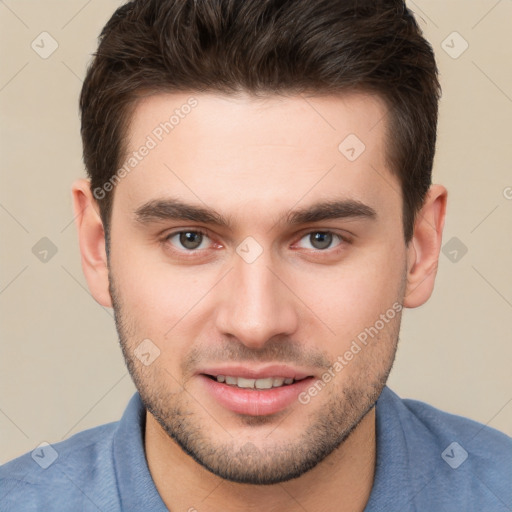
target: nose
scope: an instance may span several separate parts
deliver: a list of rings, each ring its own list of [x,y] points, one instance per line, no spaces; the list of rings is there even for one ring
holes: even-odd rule
[[[296,331],[298,324],[298,313],[294,299],[294,295],[287,286],[285,277],[272,262],[265,251],[256,261],[249,263],[237,255],[234,256],[234,268],[230,271],[227,279],[223,280],[220,299],[218,303],[216,321],[219,332],[225,336],[232,336],[249,348],[257,349],[263,347],[267,341],[276,336],[289,336]]]

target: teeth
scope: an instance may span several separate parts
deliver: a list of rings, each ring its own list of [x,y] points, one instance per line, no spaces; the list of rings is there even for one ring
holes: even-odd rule
[[[269,378],[255,379],[220,375],[215,378],[218,382],[236,386],[240,388],[251,389],[270,389],[273,387],[280,387],[284,385],[289,385],[294,382],[294,378],[270,377]]]
[[[270,378],[258,379],[255,382],[255,387],[258,389],[268,389],[272,388],[273,384],[273,380],[270,376]]]
[[[255,383],[255,379],[248,379],[240,377],[238,377],[238,384],[237,382],[238,387],[245,388],[254,388]]]

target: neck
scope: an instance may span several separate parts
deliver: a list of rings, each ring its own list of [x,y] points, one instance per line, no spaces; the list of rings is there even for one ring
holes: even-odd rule
[[[370,495],[373,483],[376,454],[375,423],[375,408],[372,408],[342,445],[311,470],[296,479],[273,485],[254,485],[234,483],[218,477],[202,467],[188,455],[169,437],[150,413],[146,415],[145,445],[146,455],[151,476],[162,499],[169,510],[221,512],[263,510],[270,512],[279,511],[313,510],[324,512],[363,511]]]

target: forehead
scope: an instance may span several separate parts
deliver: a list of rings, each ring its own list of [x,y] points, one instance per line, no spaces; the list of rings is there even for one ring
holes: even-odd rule
[[[291,209],[294,204],[306,205],[321,199],[345,198],[359,200],[377,209],[395,207],[400,204],[399,185],[387,167],[385,147],[386,107],[379,97],[362,93],[336,96],[269,96],[262,98],[246,95],[231,96],[209,93],[174,93],[149,96],[138,103],[132,116],[128,131],[123,178],[116,187],[114,204],[133,211],[149,200],[170,197],[179,198],[189,203],[208,204],[228,214],[236,210],[239,216],[255,217],[255,212],[273,214]]]

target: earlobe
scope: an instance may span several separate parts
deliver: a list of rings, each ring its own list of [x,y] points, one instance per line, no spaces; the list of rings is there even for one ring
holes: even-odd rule
[[[78,233],[82,264],[82,268],[92,295],[99,304],[106,307],[113,307],[109,290],[108,268],[105,244],[105,237],[103,225],[99,214],[97,202],[91,192],[89,180],[79,179],[72,184],[73,205],[76,225]]]
[[[446,188],[440,185],[431,185],[424,204],[418,213],[413,236],[407,250],[408,267],[407,272],[407,285],[404,300],[404,307],[414,308],[424,304],[432,294],[436,277],[446,213],[447,193]]]

